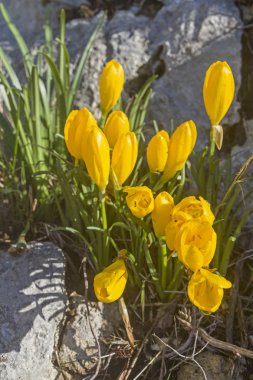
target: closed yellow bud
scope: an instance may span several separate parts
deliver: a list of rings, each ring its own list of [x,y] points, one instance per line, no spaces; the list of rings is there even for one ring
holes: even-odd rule
[[[188,285],[188,295],[191,302],[197,307],[201,310],[205,312],[210,313],[217,311],[222,301],[224,292],[223,289],[227,289],[232,286],[231,282],[227,280],[223,277],[215,274],[211,270],[203,269],[203,268],[194,273],[191,278]]]
[[[101,272],[94,277],[94,289],[97,299],[102,302],[106,303],[110,303],[115,301],[120,298],[124,291],[128,277],[128,275],[124,259],[117,259],[115,262],[107,267]]]
[[[121,185],[123,184],[133,171],[137,159],[138,151],[138,144],[136,136],[134,132],[126,132],[128,133],[121,134],[118,139],[114,147],[112,154],[111,168],[113,172],[113,177],[116,176],[117,182]]]
[[[195,123],[191,120],[189,120],[180,125],[176,129],[173,133],[168,144],[168,156],[164,171],[163,177],[162,177],[164,181],[170,180],[180,170],[182,170],[185,164],[195,145],[197,136],[197,131]]]
[[[83,108],[79,110],[75,110],[71,111],[66,121],[64,129],[64,134],[65,142],[69,151],[71,155],[77,159],[82,159],[84,152],[83,153],[84,146],[83,144],[88,132],[95,126],[97,126],[97,123],[94,117],[91,113],[87,108]]]
[[[208,222],[203,223],[203,222],[196,220],[191,220],[185,223],[184,223],[179,232],[176,236],[175,240],[175,244],[176,250],[178,254],[178,258],[185,266],[193,271],[195,271],[203,267],[207,267],[213,258],[215,252],[216,246],[217,237],[215,232],[211,226]]]
[[[124,72],[123,68],[120,63],[114,60],[110,60],[106,65],[100,77],[100,107],[103,115],[107,114],[116,104],[121,94],[124,82]]]
[[[218,125],[227,112],[231,104],[234,97],[235,84],[233,74],[231,69],[227,62],[217,61],[210,66],[207,71],[205,77],[203,89],[203,93],[205,108],[212,125]]]
[[[83,158],[85,162],[87,170],[90,176],[100,189],[102,191],[104,190],[108,182],[109,177],[110,165],[110,154],[109,145],[107,140],[102,130],[98,127],[94,127],[88,134],[85,143],[85,149],[83,149],[85,152]]]
[[[168,155],[168,149],[169,137],[168,133],[164,130],[158,132],[155,136],[153,136],[148,145],[147,150],[147,160],[149,168],[151,172],[160,172],[164,171],[165,165],[167,161]]]
[[[137,217],[138,218],[142,218],[144,217],[153,211],[154,207],[154,200],[152,192],[148,187],[144,186],[138,186],[136,187],[126,187],[123,191],[128,193],[126,200],[127,204],[133,215]]]
[[[168,193],[164,191],[157,195],[157,196],[154,201],[154,208],[152,212],[152,221],[154,230],[157,237],[161,237],[165,235],[165,230],[166,226],[171,219],[172,215],[172,211],[174,206],[174,201],[172,196]]]
[[[106,122],[104,129],[103,129],[109,143],[110,147],[110,148],[114,148],[115,145],[118,139],[121,134],[129,132],[130,128],[128,119],[125,113],[121,111],[113,111],[109,116]]]

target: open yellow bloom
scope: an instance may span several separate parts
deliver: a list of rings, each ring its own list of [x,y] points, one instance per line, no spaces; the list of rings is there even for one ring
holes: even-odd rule
[[[176,129],[173,133],[168,144],[168,156],[167,161],[165,165],[163,177],[164,181],[170,180],[180,170],[182,170],[185,164],[195,145],[197,136],[197,131],[195,123],[191,120],[189,120],[180,125]]]
[[[147,160],[149,168],[151,172],[160,172],[164,171],[165,165],[167,161],[168,155],[168,149],[169,137],[168,133],[164,130],[160,131],[156,134],[156,135],[152,137],[148,145],[147,150]]]
[[[90,176],[100,189],[102,192],[107,185],[109,177],[110,165],[110,154],[109,145],[107,139],[102,131],[99,127],[95,127],[88,133],[84,149],[85,153],[83,157],[85,162],[87,170]]]
[[[215,252],[216,246],[217,237],[215,231],[208,222],[203,222],[196,220],[189,220],[191,221],[185,222],[177,234],[175,238],[175,248],[178,254],[178,259],[188,268],[194,272],[200,268],[208,266],[213,258]]]
[[[138,144],[136,136],[134,132],[126,132],[128,133],[121,134],[118,139],[114,147],[112,154],[111,170],[113,171],[113,177],[115,176],[117,179],[117,183],[121,185],[125,182],[132,172],[136,163],[137,158],[138,154]]]
[[[154,207],[154,200],[152,192],[148,187],[144,186],[138,186],[136,187],[126,187],[123,191],[128,193],[126,200],[127,204],[133,215],[137,217],[138,218],[142,218],[144,217],[153,211]]]
[[[64,134],[65,142],[69,151],[71,155],[77,159],[82,159],[84,152],[84,142],[87,136],[87,134],[93,127],[98,125],[92,113],[85,107],[79,110],[75,110],[71,111],[66,121],[64,128]]]
[[[231,104],[234,97],[234,93],[235,87],[233,74],[231,69],[227,62],[217,61],[210,66],[207,71],[204,82],[203,90],[203,94],[206,111],[210,120],[212,125],[218,125],[227,112]]]
[[[94,277],[94,288],[96,296],[99,301],[106,303],[110,303],[115,301],[120,298],[124,291],[128,277],[128,275],[124,259],[117,259],[115,262],[107,267],[101,272]]]
[[[215,274],[210,270],[205,269],[201,269],[193,274],[189,282],[188,287],[188,295],[191,302],[201,310],[205,312],[210,313],[215,312],[219,307],[222,301],[223,296],[224,292],[223,289],[227,289],[232,286],[231,282],[227,280],[223,277]]]
[[[113,59],[107,63],[100,77],[100,107],[103,115],[106,115],[116,104],[121,94],[124,82],[124,72],[123,68],[120,63]]]
[[[157,237],[161,237],[165,235],[165,230],[166,226],[171,219],[172,210],[174,206],[174,201],[172,196],[168,193],[164,191],[157,195],[157,196],[154,201],[154,208],[152,212],[152,221],[154,230]]]
[[[166,227],[166,242],[170,250],[176,250],[175,243],[175,239],[177,234],[184,223],[191,220],[197,220],[202,223],[207,222],[211,225],[213,224],[215,217],[211,210],[210,205],[205,199],[201,197],[197,198],[194,196],[188,196],[182,200],[173,208],[172,213],[171,219],[168,223]]]
[[[128,117],[127,116],[124,112],[120,111],[113,111],[109,116],[107,119],[105,126],[103,130],[106,136],[110,146],[110,148],[114,148],[115,145],[118,139],[121,134],[129,132],[130,129]]]

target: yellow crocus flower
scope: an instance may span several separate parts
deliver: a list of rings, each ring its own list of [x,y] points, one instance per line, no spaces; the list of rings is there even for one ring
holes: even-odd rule
[[[107,267],[101,272],[97,274],[94,278],[94,288],[95,294],[98,300],[105,303],[110,303],[115,301],[120,298],[124,291],[128,278],[128,274],[124,259],[117,259],[116,261]]]
[[[234,96],[235,86],[233,74],[231,69],[227,62],[217,61],[210,66],[207,71],[205,77],[203,88],[203,95],[206,111],[211,122],[212,126],[219,124],[227,112],[233,100]]]
[[[189,120],[180,125],[176,129],[173,133],[168,144],[168,154],[167,161],[165,165],[163,177],[162,177],[165,182],[173,178],[176,173],[180,170],[182,170],[185,164],[195,145],[197,136],[197,131],[195,123],[191,120]]]
[[[175,240],[175,249],[178,254],[178,259],[188,268],[194,272],[202,267],[207,267],[210,263],[213,258],[215,252],[216,246],[217,236],[214,230],[208,222],[203,222],[196,220],[191,220],[183,224],[183,225],[176,235]]]
[[[124,112],[120,111],[113,111],[109,116],[107,119],[105,126],[103,130],[106,136],[110,146],[110,148],[114,148],[115,145],[118,139],[121,134],[129,132],[130,129],[128,117],[127,116]]]
[[[169,137],[168,133],[164,130],[160,131],[156,134],[156,135],[152,137],[148,145],[147,150],[147,160],[149,168],[151,172],[160,172],[164,171],[165,165],[167,161],[168,157],[168,149]]]
[[[222,301],[224,293],[224,289],[231,288],[232,285],[230,281],[227,280],[223,277],[213,273],[211,270],[204,269],[202,268],[194,273],[191,278],[188,285],[188,295],[191,302],[197,307],[201,310],[205,312],[210,313],[217,311]]]
[[[109,177],[110,165],[110,154],[109,145],[107,140],[104,134],[100,128],[96,126],[88,133],[85,143],[85,147],[83,150],[85,153],[83,157],[89,175],[92,179],[102,191],[106,188],[108,181]]]
[[[152,212],[152,221],[154,230],[157,237],[159,238],[165,235],[165,230],[166,226],[171,219],[171,216],[174,205],[174,200],[172,196],[168,193],[164,191],[159,194],[156,197],[154,201],[154,208]]]
[[[124,72],[123,68],[120,63],[113,59],[107,63],[100,77],[100,83],[99,81],[100,89],[100,107],[103,115],[106,115],[116,104],[121,94],[124,82]]]
[[[188,196],[182,200],[173,208],[171,218],[166,227],[165,233],[166,235],[166,242],[170,250],[176,250],[175,243],[175,239],[177,234],[184,223],[191,220],[197,220],[203,223],[207,222],[211,225],[213,224],[215,217],[211,210],[210,205],[204,198],[200,197],[198,198],[194,196]]]
[[[126,187],[123,191],[128,193],[126,200],[127,204],[133,215],[137,217],[138,218],[142,218],[144,217],[153,211],[154,207],[154,200],[152,192],[148,187],[144,186],[137,186],[135,187]]]
[[[111,169],[113,173],[112,178],[116,177],[118,185],[122,185],[125,182],[132,172],[136,163],[137,158],[138,154],[138,144],[136,136],[134,132],[126,132],[128,133],[121,134],[118,139],[114,147],[112,154]]]
[[[66,145],[71,155],[77,159],[82,159],[83,157],[84,142],[88,132],[94,127],[92,126],[97,126],[97,123],[92,113],[85,107],[79,110],[75,110],[71,111],[66,121],[64,128],[64,136]]]

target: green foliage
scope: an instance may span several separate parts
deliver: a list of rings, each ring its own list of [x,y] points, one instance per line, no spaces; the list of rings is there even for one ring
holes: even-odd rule
[[[56,47],[53,38],[53,34],[49,17],[45,21],[45,43],[33,55],[29,50],[22,36],[12,21],[3,4],[0,4],[0,11],[19,48],[23,58],[23,65],[25,77],[22,83],[16,74],[8,57],[2,48],[0,48],[0,61],[6,73],[0,73],[1,92],[4,104],[4,112],[0,112],[0,124],[3,134],[2,138],[4,142],[4,159],[13,176],[24,177],[24,181],[27,185],[32,186],[34,197],[38,198],[40,203],[48,203],[51,198],[50,185],[53,181],[53,173],[58,157],[56,153],[60,153],[62,158],[67,159],[67,154],[63,137],[63,128],[68,114],[73,107],[75,96],[80,84],[83,71],[98,32],[104,21],[104,16],[99,21],[82,53],[72,78],[70,78],[70,57],[65,41],[65,14],[62,9],[60,16],[60,31]]]

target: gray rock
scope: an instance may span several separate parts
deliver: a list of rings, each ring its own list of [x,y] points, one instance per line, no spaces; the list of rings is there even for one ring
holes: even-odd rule
[[[241,40],[242,23],[239,16],[239,11],[232,0],[206,2],[206,0],[177,0],[172,2],[168,0],[153,19],[139,14],[139,7],[134,7],[116,12],[111,20],[107,20],[104,28],[97,40],[86,68],[80,90],[77,95],[75,107],[88,106],[99,119],[100,114],[98,106],[99,102],[98,82],[100,74],[106,61],[115,58],[123,64],[126,74],[125,99],[128,94],[132,95],[132,83],[136,91],[146,78],[160,66],[160,78],[154,83],[154,91],[149,112],[149,119],[155,119],[162,124],[165,128],[170,129],[172,119],[175,125],[191,118],[197,123],[199,134],[199,147],[207,142],[209,134],[209,122],[205,112],[202,96],[202,88],[205,72],[209,65],[216,60],[227,60],[233,69],[238,92],[241,81],[240,75],[241,63]],[[30,46],[43,40],[42,25],[45,9],[28,0],[20,0],[18,6],[15,1],[3,0],[8,4],[8,8],[20,30],[27,38]],[[97,14],[93,19],[78,19],[70,21],[67,25],[67,38],[72,64],[72,74],[74,71],[75,65],[92,30],[101,14]],[[224,119],[223,123],[233,124],[239,120],[238,111],[239,103],[235,100],[228,114]],[[6,29],[1,20],[0,28],[4,31],[0,43],[6,43],[10,40],[6,33]],[[53,2],[54,25],[56,30],[57,19],[56,12],[60,7]],[[27,17],[27,8],[32,23],[23,22]]]
[[[16,380],[20,379],[31,380],[37,379],[42,380],[54,380],[58,372],[51,362],[54,345],[54,337],[57,326],[62,318],[67,298],[65,294],[64,281],[64,257],[62,251],[51,243],[32,243],[22,256],[13,256],[4,252],[0,252],[0,287],[1,291],[0,306],[0,369],[1,379]]]
[[[208,380],[230,380],[234,379],[239,380],[244,380],[244,375],[243,377],[244,367],[241,365],[236,371],[237,373],[235,377],[231,377],[231,373],[235,373],[235,363],[228,358],[224,356],[215,354],[211,352],[207,351],[195,357],[195,359],[199,364],[202,368]],[[204,376],[202,370],[195,364],[189,361],[189,364],[181,365],[177,375],[177,380],[204,380]]]
[[[117,303],[111,304],[104,304],[100,302],[90,302],[86,305],[83,297],[73,293],[70,297],[70,303],[58,332],[54,354],[54,363],[61,371],[64,375],[64,379],[68,380],[77,379],[75,380],[83,379],[83,376],[95,371],[98,360],[98,349],[97,338],[99,341],[102,356],[106,354],[106,347],[105,340],[111,337],[115,327],[119,326],[120,316]],[[87,306],[89,311],[87,311]]]
[[[241,43],[241,22],[238,9],[232,0],[206,2],[205,0],[192,0],[184,1],[179,0],[169,3],[157,14],[151,26],[150,37],[150,45],[154,48],[158,45],[164,46],[163,58],[166,66],[166,72],[154,85],[155,90],[151,107],[151,116],[169,127],[171,118],[176,125],[188,119],[193,119],[196,123],[198,128],[199,142],[206,143],[209,136],[209,122],[205,112],[202,94],[203,83],[206,70],[212,62],[219,60],[228,61],[234,73],[237,93],[239,89],[241,80],[240,75],[241,63],[240,59]],[[236,95],[233,104],[223,122],[231,125],[240,119],[238,113],[239,106]],[[203,126],[208,126],[204,130]]]

